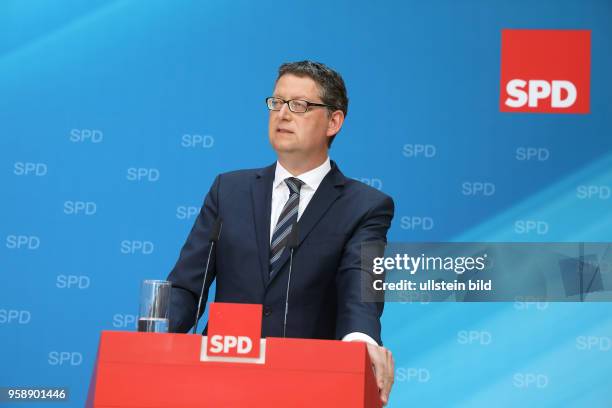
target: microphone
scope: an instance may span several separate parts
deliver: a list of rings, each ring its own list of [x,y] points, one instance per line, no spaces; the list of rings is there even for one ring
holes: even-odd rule
[[[196,312],[195,320],[193,328],[193,334],[196,334],[203,297],[205,289],[207,275],[209,269],[209,265],[213,249],[215,244],[219,239],[222,227],[222,220],[218,217],[213,224],[209,238],[209,242],[210,246],[206,264],[205,272],[200,295]]]
[[[287,239],[286,246],[290,251],[290,255],[289,270],[287,286],[286,293],[286,299],[284,315],[283,330],[283,337],[286,337],[286,330],[288,310],[289,300],[289,292],[292,270],[293,259],[294,251],[297,247],[299,242],[299,237],[298,224],[294,223]]]

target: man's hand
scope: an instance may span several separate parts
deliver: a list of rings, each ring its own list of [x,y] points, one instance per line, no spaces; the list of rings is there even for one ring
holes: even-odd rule
[[[383,347],[367,343],[367,347],[370,358],[372,362],[377,385],[380,391],[380,397],[384,406],[388,403],[390,391],[394,381],[394,360],[391,351]]]

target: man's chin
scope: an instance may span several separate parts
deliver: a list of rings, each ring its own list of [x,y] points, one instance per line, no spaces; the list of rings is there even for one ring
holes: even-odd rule
[[[292,141],[284,140],[275,140],[271,142],[271,144],[274,150],[278,153],[283,153],[285,154],[292,153],[298,150],[294,143]]]

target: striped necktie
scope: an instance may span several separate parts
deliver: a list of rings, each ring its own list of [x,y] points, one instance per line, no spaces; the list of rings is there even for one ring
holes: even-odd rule
[[[286,246],[286,242],[294,224],[297,222],[300,193],[300,189],[304,183],[300,180],[296,178],[291,177],[284,180],[290,191],[290,195],[282,210],[275,227],[270,246],[270,277],[274,274],[279,265],[279,261]]]

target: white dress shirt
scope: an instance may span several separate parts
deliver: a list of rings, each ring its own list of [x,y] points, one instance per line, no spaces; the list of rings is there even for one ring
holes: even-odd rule
[[[325,162],[316,168],[296,176],[293,175],[287,170],[277,161],[275,172],[275,177],[273,183],[271,208],[270,241],[272,240],[273,233],[279,217],[285,204],[289,198],[290,194],[289,188],[284,181],[288,177],[296,177],[304,183],[300,190],[300,195],[298,207],[298,221],[324,178],[331,169],[331,165],[329,156]],[[362,341],[377,345],[376,341],[366,334],[359,332],[352,332],[343,337],[342,341]]]

